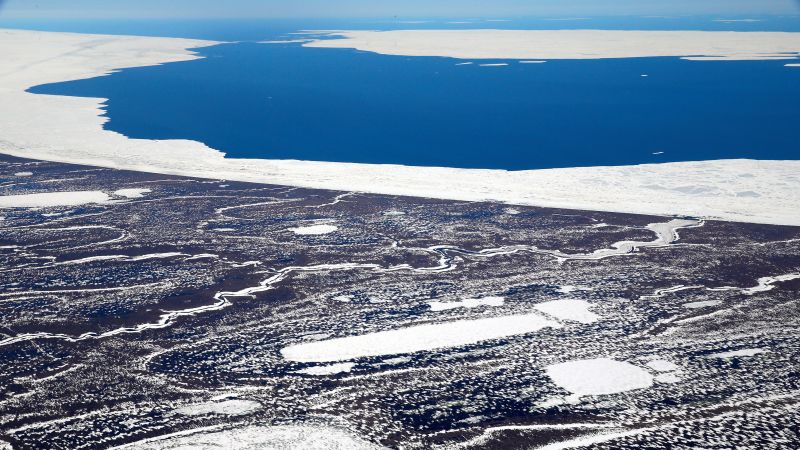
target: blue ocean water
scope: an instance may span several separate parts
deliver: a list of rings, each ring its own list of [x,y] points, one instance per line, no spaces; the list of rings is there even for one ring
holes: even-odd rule
[[[504,66],[456,65],[462,61],[447,58],[386,56],[346,49],[314,49],[295,44],[265,44],[238,42],[198,50],[204,59],[152,67],[126,69],[110,76],[35,87],[34,93],[108,98],[106,128],[136,138],[197,140],[237,158],[293,159],[477,168],[527,169],[734,158],[793,159],[800,157],[800,142],[796,131],[800,118],[800,69],[784,67],[785,61],[692,62],[674,58],[562,61],[532,64],[501,60],[480,63],[508,63]],[[293,30],[308,28],[368,28],[375,23],[317,24],[247,22],[235,31],[221,23],[192,24],[184,30],[173,25],[171,34],[154,27],[152,34],[228,39],[276,39]],[[752,27],[753,23],[718,23],[705,19],[705,27]],[[567,26],[564,20],[557,28],[614,28],[614,23]],[[780,25],[784,30],[796,25],[796,19]],[[115,32],[96,24],[93,32]],[[506,27],[537,28],[532,23]]]

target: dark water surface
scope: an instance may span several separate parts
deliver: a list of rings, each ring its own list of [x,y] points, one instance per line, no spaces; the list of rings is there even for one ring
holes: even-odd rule
[[[345,49],[314,49],[295,44],[264,44],[241,42],[200,49],[202,60],[123,70],[111,76],[35,87],[35,93],[108,98],[106,128],[136,138],[197,140],[237,158],[292,159],[481,168],[525,169],[732,158],[799,159],[800,145],[796,130],[800,119],[800,68],[783,67],[786,61],[693,62],[672,58],[549,61],[543,64],[521,64],[515,60],[479,61],[472,65],[455,65],[461,61],[448,58],[386,56]],[[286,24],[263,31],[264,39],[274,39],[302,26]],[[501,67],[481,67],[476,63],[508,63]],[[256,28],[242,28],[249,38],[257,34]]]

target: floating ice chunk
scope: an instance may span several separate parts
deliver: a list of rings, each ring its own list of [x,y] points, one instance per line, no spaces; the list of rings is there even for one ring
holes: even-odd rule
[[[338,363],[333,365],[311,367],[293,372],[295,373],[316,376],[321,376],[332,375],[342,373],[350,372],[355,365],[354,363]]]
[[[441,311],[462,308],[473,308],[481,306],[489,306],[493,307],[502,306],[504,303],[504,297],[490,296],[488,297],[471,299],[467,299],[457,302],[440,302],[438,301],[428,302],[431,311]]]
[[[786,67],[800,67],[800,63],[788,63],[790,64],[785,64]]]
[[[111,198],[102,191],[66,191],[64,192],[55,192],[0,196],[0,208],[37,208],[59,206],[75,206],[94,203],[105,203]]]
[[[289,230],[298,235],[319,235],[328,234],[337,231],[338,227],[331,225],[319,224],[321,225],[313,225],[304,227],[290,228]]]
[[[719,300],[709,300],[705,301],[701,301],[688,303],[682,305],[683,307],[691,309],[696,309],[720,305],[723,302]]]
[[[535,305],[534,308],[541,312],[558,319],[563,320],[575,321],[580,323],[587,324],[595,322],[599,319],[599,316],[590,311],[591,304],[583,300],[556,300]]]
[[[150,193],[152,189],[138,188],[130,188],[128,189],[120,189],[113,192],[114,195],[116,196],[128,198],[142,198],[146,193]]]
[[[518,62],[521,64],[540,64],[545,63],[548,61],[544,60],[522,60]]]
[[[481,67],[497,67],[508,66],[508,63],[487,63],[483,64],[480,64]]]
[[[461,63],[457,63],[455,64],[456,66],[471,65],[475,63],[471,62],[463,62]]]
[[[660,372],[670,372],[680,370],[680,367],[670,361],[660,359],[656,359],[651,361],[646,364],[647,366],[655,371]]]
[[[769,352],[767,350],[759,348],[755,348],[753,349],[745,349],[725,352],[715,353],[707,355],[708,358],[722,358],[724,359],[736,357],[749,357]]]
[[[192,405],[185,406],[176,410],[178,414],[190,416],[208,415],[212,414],[217,415],[221,415],[236,416],[248,414],[263,408],[260,403],[255,401],[233,399],[217,402],[208,402]]]
[[[116,450],[234,450],[373,450],[383,448],[351,435],[343,430],[330,427],[298,425],[270,426],[260,426],[252,425],[246,427],[227,429],[216,426],[181,432],[116,447]]]
[[[21,177],[29,177],[33,175],[33,173],[31,172],[27,172],[18,172],[14,173],[14,176]]]
[[[287,360],[302,362],[332,362],[364,357],[409,353],[468,345],[488,340],[496,339],[538,331],[544,328],[561,328],[560,324],[536,314],[504,316],[472,320],[465,320],[415,326],[393,330],[346,337],[317,342],[297,344],[283,348],[280,353]]]
[[[605,358],[580,360],[551,365],[546,368],[546,372],[556,385],[570,392],[577,397],[588,395],[603,395],[623,392],[651,387],[653,383],[653,378],[648,372],[641,368],[628,363]]]

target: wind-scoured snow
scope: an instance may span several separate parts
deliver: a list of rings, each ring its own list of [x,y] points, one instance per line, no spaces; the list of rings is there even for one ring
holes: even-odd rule
[[[116,69],[195,59],[195,55],[187,49],[211,45],[215,42],[180,39],[93,35],[12,30],[0,30],[0,54],[4,55],[0,84],[0,152],[20,157],[158,173],[348,191],[472,201],[494,201],[512,204],[660,215],[683,215],[746,222],[800,225],[798,209],[800,161],[723,160],[608,167],[507,171],[281,160],[227,159],[221,152],[194,141],[132,139],[104,129],[104,99],[40,95],[25,92],[35,85],[96,77]],[[773,55],[783,48],[794,48],[797,33],[730,33],[676,32],[663,43],[693,43],[693,33],[724,39],[722,48],[728,57],[745,56],[755,48]],[[501,59],[495,33],[486,33],[475,42],[463,42],[456,45],[487,52],[491,59]],[[650,46],[646,40],[627,39],[642,56],[659,56],[658,46]],[[306,45],[352,45],[351,39],[317,41]],[[429,48],[446,41],[418,39],[422,30],[411,34]],[[549,50],[568,57],[568,47],[560,42]],[[634,38],[647,32],[619,31],[624,37]],[[740,192],[754,192],[758,197],[740,197]],[[540,59],[535,55],[520,55],[520,59]],[[702,55],[709,52],[693,50],[691,54]],[[511,50],[526,54],[524,47]],[[476,33],[482,30],[450,31]],[[614,58],[613,51],[603,55]]]
[[[0,196],[0,208],[40,208],[60,206],[76,206],[95,203],[105,203],[111,198],[102,191],[71,191],[69,192],[55,192],[28,194],[12,195]]]
[[[535,332],[545,328],[561,328],[560,324],[537,314],[527,314],[429,324],[308,343],[303,343],[286,347],[281,350],[282,356],[287,360],[301,362],[330,362],[347,360],[364,357],[390,355],[432,350],[474,344],[479,342]]]
[[[151,189],[141,188],[129,188],[127,189],[120,189],[113,192],[113,195],[128,198],[140,198],[144,197],[144,194],[151,192]]]

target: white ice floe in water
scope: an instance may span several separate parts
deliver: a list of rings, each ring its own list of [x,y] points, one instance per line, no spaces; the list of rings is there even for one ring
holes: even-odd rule
[[[506,63],[486,63],[484,64],[480,64],[481,67],[500,67],[507,66],[510,64]]]
[[[752,349],[744,349],[733,351],[715,353],[707,355],[708,358],[720,358],[724,359],[738,357],[750,357],[769,352],[767,350],[759,348],[754,348]]]
[[[25,90],[38,85],[105,75],[116,69],[195,59],[195,55],[187,49],[211,45],[215,42],[182,39],[92,35],[14,30],[0,30],[0,52],[3,56],[3,71],[0,75],[0,153],[21,157],[166,174],[349,191],[473,201],[496,201],[510,204],[661,215],[684,215],[747,222],[800,225],[798,209],[800,161],[721,160],[628,166],[509,171],[281,160],[227,159],[223,153],[196,141],[132,139],[104,129],[104,99],[31,94]],[[747,54],[754,48],[764,52],[778,51],[799,33],[740,33],[746,40],[735,34],[722,38],[734,47],[743,46],[733,53]],[[504,59],[496,50],[504,48],[491,32],[479,38],[477,49],[488,53],[491,59]],[[620,41],[636,46],[644,56],[657,56],[658,49],[630,34]],[[570,49],[559,42],[547,51],[560,52],[563,58]],[[419,39],[425,45],[433,48],[445,41]],[[678,34],[678,42],[693,42],[692,34]],[[741,198],[738,192],[756,192],[759,197]],[[351,39],[322,41],[349,46]],[[455,44],[472,47],[475,41]],[[539,59],[533,54],[518,59]],[[547,30],[555,40],[559,35]],[[525,47],[514,50],[525,54]],[[481,30],[464,30],[470,34]]]
[[[555,384],[573,394],[573,398],[578,398],[583,396],[606,395],[647,388],[653,385],[653,378],[646,370],[628,363],[605,358],[578,360],[551,365],[546,367],[546,372]]]
[[[218,426],[186,431],[133,443],[113,448],[119,450],[261,450],[373,450],[382,448],[356,437],[343,430],[328,427],[307,425],[260,426],[252,425],[238,428],[229,428]]]
[[[0,208],[38,208],[60,206],[76,206],[95,203],[105,203],[111,198],[102,191],[70,191],[68,192],[55,192],[28,194],[12,195],[0,196]]]
[[[339,338],[323,341],[297,344],[283,348],[280,353],[287,360],[302,362],[332,362],[364,357],[409,353],[468,345],[489,340],[530,333],[546,328],[561,328],[560,324],[537,314],[525,314],[429,324]]]
[[[716,306],[722,304],[722,301],[718,300],[708,300],[706,301],[691,302],[681,305],[684,307],[690,309],[697,309],[707,307]]]
[[[589,302],[582,300],[557,300],[537,304],[533,308],[552,317],[560,320],[573,321],[585,324],[589,324],[597,321],[600,317],[589,310],[593,307]]]
[[[337,231],[339,228],[333,225],[323,224],[318,225],[314,225],[302,227],[293,228],[287,229],[290,231],[298,235],[319,235],[328,234]]]
[[[21,177],[29,177],[33,175],[33,173],[31,172],[18,172],[14,173],[14,176]]]
[[[140,198],[144,197],[144,194],[151,192],[151,189],[139,188],[131,188],[127,189],[120,189],[113,192],[114,195],[116,196],[128,198]]]
[[[331,31],[327,35],[342,38],[316,40],[302,45],[319,48],[349,48],[389,55],[412,56],[438,56],[465,59],[510,59],[533,60],[662,57],[690,57],[703,56],[731,60],[773,59],[778,55],[794,59],[800,51],[800,33],[772,32],[613,30],[498,30],[494,29],[440,30],[424,30],[358,31]]]
[[[680,370],[679,366],[670,361],[661,359],[656,359],[648,362],[646,366],[657,372],[672,372]]]
[[[325,366],[310,367],[308,368],[296,371],[294,373],[316,376],[324,376],[350,372],[355,365],[354,363],[338,363]]]
[[[522,64],[540,64],[545,63],[548,61],[542,60],[520,60],[519,63]]]
[[[436,301],[428,302],[431,311],[442,311],[460,308],[475,308],[481,306],[485,306],[496,307],[504,305],[504,297],[489,296],[488,297],[478,298],[469,298],[454,302],[444,302]]]
[[[785,64],[786,67],[800,67],[800,64],[796,63],[792,63],[788,64]]]
[[[245,415],[257,411],[263,407],[259,402],[247,400],[230,399],[216,402],[208,402],[185,406],[175,410],[178,414],[190,416],[209,415],[217,415],[236,416]]]

